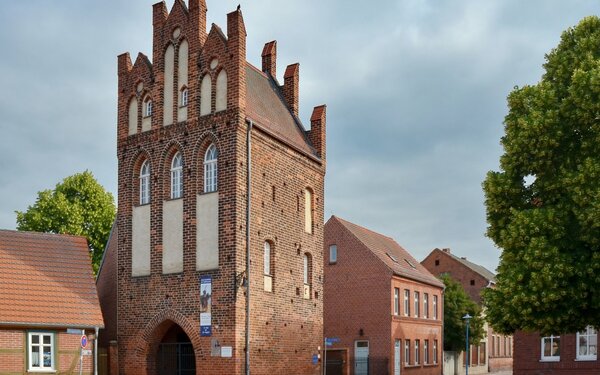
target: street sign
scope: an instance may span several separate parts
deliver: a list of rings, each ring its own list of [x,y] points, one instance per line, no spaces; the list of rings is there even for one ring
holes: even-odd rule
[[[80,335],[82,334],[82,330],[80,329],[67,328],[67,334],[73,334]]]
[[[325,338],[326,347],[327,346],[334,346],[332,345],[341,341],[339,337],[332,337],[330,338]]]
[[[87,337],[86,335],[82,335],[81,338],[81,346],[84,350],[87,346],[87,342],[88,343]]]
[[[92,350],[85,349],[83,350],[82,351],[82,355],[85,356],[91,356],[92,354]]]
[[[317,354],[313,354],[312,359],[312,364],[315,365],[318,363],[318,356]]]

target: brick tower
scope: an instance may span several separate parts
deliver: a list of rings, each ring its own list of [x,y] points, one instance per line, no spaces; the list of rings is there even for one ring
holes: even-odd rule
[[[128,53],[118,56],[118,189],[117,244],[106,251],[117,253],[117,339],[119,373],[144,374],[172,373],[175,367],[201,374],[244,374],[248,363],[252,374],[319,374],[322,368],[318,354],[322,346],[323,202],[325,166],[325,106],[315,107],[311,117],[311,130],[306,131],[298,118],[299,64],[286,67],[283,86],[276,80],[276,41],[267,43],[262,52],[262,71],[246,62],[246,32],[240,8],[227,15],[227,35],[214,23],[207,34],[205,0],[175,0],[169,12],[164,1],[153,5],[153,46],[152,61],[140,53],[133,64]]]

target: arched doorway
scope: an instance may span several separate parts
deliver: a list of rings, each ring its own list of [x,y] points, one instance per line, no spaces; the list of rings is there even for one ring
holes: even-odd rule
[[[156,359],[156,367],[158,375],[196,375],[195,362],[195,355],[193,346],[190,339],[179,325],[173,323],[167,330],[158,346],[158,351]]]

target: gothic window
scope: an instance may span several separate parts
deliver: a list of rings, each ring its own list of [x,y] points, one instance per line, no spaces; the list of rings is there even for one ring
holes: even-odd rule
[[[140,169],[139,179],[140,199],[140,204],[142,205],[150,203],[150,164],[148,160],[144,160]]]
[[[211,144],[208,148],[205,154],[204,163],[204,192],[206,193],[213,192],[217,191],[217,179],[218,175],[217,164],[218,153],[216,148],[214,144]]]
[[[171,187],[171,198],[174,199],[181,198],[183,195],[183,164],[181,152],[177,152],[174,156],[171,163],[170,175]]]

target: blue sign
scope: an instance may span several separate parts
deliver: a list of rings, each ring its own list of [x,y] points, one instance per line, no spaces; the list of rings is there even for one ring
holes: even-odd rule
[[[87,346],[87,337],[86,335],[82,335],[81,340],[81,346],[82,348],[86,348]]]
[[[316,354],[314,354],[312,358],[312,364],[315,365],[318,363],[318,355]]]
[[[334,343],[336,343],[340,342],[340,338],[336,337],[331,337],[333,338],[325,338],[326,347],[327,346],[333,346]]]
[[[201,336],[211,336],[212,332],[212,288],[212,276],[201,276],[200,279],[200,332]]]
[[[200,332],[201,336],[210,336],[212,335],[212,331],[211,326],[201,326],[201,328]]]

